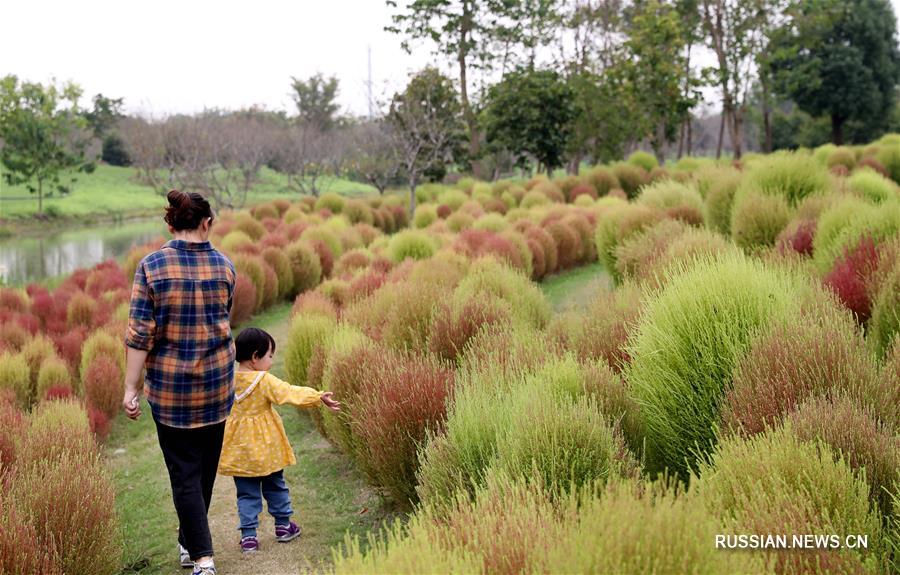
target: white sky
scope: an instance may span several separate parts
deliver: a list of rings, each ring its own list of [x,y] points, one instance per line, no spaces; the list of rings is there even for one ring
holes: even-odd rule
[[[75,80],[85,91],[84,105],[98,91],[110,97],[124,97],[127,112],[159,116],[176,112],[195,112],[207,107],[237,108],[258,104],[271,109],[291,109],[290,76],[304,78],[318,72],[340,78],[339,100],[345,112],[366,114],[367,47],[371,45],[374,98],[383,100],[404,85],[409,73],[431,61],[431,46],[424,44],[410,56],[400,48],[400,38],[383,30],[390,22],[391,11],[382,0],[258,0],[239,2],[224,0],[157,0],[150,2],[99,0],[4,0],[0,8],[0,76],[11,73],[32,81]],[[897,14],[900,0],[890,0]]]

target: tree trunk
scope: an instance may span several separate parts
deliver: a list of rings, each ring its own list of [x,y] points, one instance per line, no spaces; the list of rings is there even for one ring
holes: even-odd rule
[[[468,51],[468,37],[472,27],[472,16],[471,5],[470,1],[463,1],[463,13],[461,24],[458,59],[460,82],[460,97],[464,115],[469,131],[469,152],[474,178],[481,178],[481,168],[480,163],[477,159],[480,151],[480,135],[478,129],[477,119],[473,111],[468,97],[467,82],[467,64],[466,59]]]
[[[677,154],[677,159],[681,159],[684,151],[685,138],[686,128],[686,120],[681,123],[679,134],[679,144]]]
[[[690,156],[692,155],[692,118],[689,116],[687,126],[687,155]]]
[[[743,117],[741,107],[733,107],[731,115],[732,124],[731,132],[732,144],[735,160],[740,160],[742,155],[742,131]]]
[[[843,126],[845,122],[844,118],[834,114],[831,115],[832,128],[832,143],[837,146],[843,145]]]
[[[43,214],[42,203],[43,196],[42,185],[42,180],[38,179],[38,195],[39,205],[38,214],[41,215]]]
[[[727,113],[724,105],[721,117],[717,148],[716,159],[720,159],[722,151],[725,125]]]
[[[415,193],[417,185],[416,178],[415,176],[410,176],[409,181],[410,193],[409,212],[410,222],[412,222],[414,214],[416,207],[416,195]]]
[[[766,81],[762,81],[763,117],[765,139],[764,144],[764,153],[771,153],[773,146],[773,137],[771,121],[771,108],[769,99],[768,86]]]

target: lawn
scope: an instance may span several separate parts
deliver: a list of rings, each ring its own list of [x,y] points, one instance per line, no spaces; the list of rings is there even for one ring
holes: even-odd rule
[[[555,311],[559,313],[574,308],[583,308],[589,305],[598,291],[613,288],[612,280],[602,264],[596,263],[581,267],[544,279],[539,285]]]
[[[165,205],[165,198],[154,189],[137,181],[137,169],[100,165],[92,174],[78,174],[72,193],[62,196],[56,194],[44,198],[44,213],[62,218],[97,219],[134,216],[155,213]],[[37,196],[30,193],[24,185],[10,186],[0,183],[0,219],[29,219],[37,213]],[[288,187],[286,177],[265,168],[261,174],[261,181],[249,192],[247,200],[250,205],[279,198],[296,198],[299,194]],[[358,195],[374,193],[374,187],[344,179],[323,179],[321,189],[346,195]]]
[[[244,561],[236,549],[236,508],[232,478],[219,476],[209,516],[219,569],[234,575],[258,572],[297,572],[301,569],[331,563],[331,548],[343,542],[346,531],[360,535],[375,529],[393,515],[383,506],[381,498],[367,486],[364,478],[353,462],[326,442],[318,432],[309,416],[291,407],[279,408],[299,464],[286,469],[285,476],[292,493],[296,521],[304,528],[304,536],[293,545],[272,545],[270,541],[262,539],[264,548],[252,562]],[[159,574],[177,572],[175,549],[177,524],[167,475],[148,405],[144,401],[142,418],[134,422],[118,417],[108,443],[109,465],[117,493],[117,505],[125,542],[124,573]],[[247,323],[270,331],[279,347],[285,344],[291,304],[283,303],[260,314]],[[283,377],[283,354],[276,353],[276,360],[271,370],[273,374]],[[269,534],[263,530],[272,520],[265,513],[261,517],[261,538]]]

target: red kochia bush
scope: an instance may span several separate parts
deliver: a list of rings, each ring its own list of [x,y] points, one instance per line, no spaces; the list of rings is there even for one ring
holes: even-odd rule
[[[453,213],[453,209],[449,206],[445,204],[442,204],[437,207],[437,216],[442,219],[446,219],[448,217]]]
[[[236,326],[249,319],[254,314],[257,298],[256,289],[252,282],[246,276],[238,274],[236,279],[231,316],[231,325]]]
[[[84,327],[79,327],[66,332],[54,335],[53,339],[60,357],[65,360],[73,371],[79,369],[81,358],[82,345],[87,338],[87,331]]]
[[[877,270],[879,257],[875,241],[870,237],[863,237],[855,247],[846,249],[842,257],[838,258],[830,272],[824,277],[824,282],[838,297],[842,304],[853,312],[860,323],[865,323],[871,315],[872,302],[868,287],[870,276]]]
[[[28,298],[18,290],[11,288],[0,288],[0,310],[4,310],[16,312],[27,312],[29,305]]]
[[[108,417],[104,412],[92,406],[88,406],[88,418],[91,432],[95,435],[99,442],[105,441],[109,434],[111,424],[110,420],[112,416]]]
[[[502,327],[510,325],[512,320],[509,309],[499,305],[497,301],[488,299],[471,299],[461,303],[457,302],[442,304],[437,310],[432,321],[431,331],[428,342],[428,349],[442,360],[455,361],[472,337],[488,326],[494,325]]]
[[[813,251],[813,242],[817,227],[817,221],[813,219],[802,219],[790,224],[786,229],[782,231],[777,240],[777,244],[780,251],[784,253],[791,250],[805,256],[811,256]]]
[[[0,402],[0,479],[5,471],[9,471],[15,462],[16,454],[16,441],[22,434],[25,428],[25,420],[21,411],[12,403]]]
[[[334,267],[335,259],[331,249],[321,240],[316,239],[309,242],[319,259],[322,271],[322,278],[326,278],[330,276]]]
[[[6,348],[17,351],[21,349],[30,338],[28,331],[18,324],[10,321],[3,321],[0,325],[0,349]]]
[[[39,530],[31,520],[21,511],[10,497],[0,494],[0,573],[7,574],[22,574],[63,575],[62,569],[56,562],[51,548],[36,544],[39,539]]]
[[[732,388],[726,393],[722,410],[723,429],[747,435],[761,433],[768,426],[774,426],[809,397],[844,395],[851,397],[864,406],[868,405],[886,422],[894,421],[898,410],[897,393],[879,381],[877,367],[867,351],[862,337],[856,333],[849,321],[829,320],[821,321],[803,319],[791,324],[773,326],[753,339],[747,353],[735,368]]]
[[[546,265],[546,258],[543,245],[537,239],[527,238],[526,243],[531,254],[532,262],[532,280],[539,281],[547,274]]]
[[[68,452],[55,461],[40,461],[19,470],[10,490],[11,498],[31,524],[38,527],[36,538],[29,543],[32,548],[52,550],[56,562],[64,573],[73,574],[114,573],[120,571],[120,534],[115,511],[115,492],[102,464],[94,453]]]
[[[373,269],[355,278],[351,281],[348,293],[348,301],[352,302],[367,297],[373,293],[386,282],[387,276],[385,272]]]
[[[578,258],[579,252],[583,253],[583,248],[579,234],[570,227],[558,221],[551,221],[544,228],[553,239],[557,247],[558,263],[558,269],[562,270],[570,268],[574,265]]]
[[[90,272],[85,281],[85,291],[95,299],[105,292],[128,288],[131,284],[130,280],[125,275],[120,267],[113,259],[102,263],[94,267]]]
[[[110,419],[114,418],[118,411],[123,393],[123,375],[117,362],[105,356],[99,356],[88,367],[84,377],[84,383],[86,398],[90,405],[98,409]]]
[[[569,202],[574,202],[578,196],[586,195],[595,200],[598,196],[597,191],[591,184],[581,183],[574,186],[569,192]]]
[[[358,455],[363,467],[374,483],[383,488],[400,504],[414,503],[417,499],[415,488],[415,476],[419,463],[417,452],[429,434],[441,432],[445,421],[447,401],[452,391],[453,372],[426,358],[389,353],[385,350],[368,369],[369,375],[357,396],[351,428],[359,442]]]

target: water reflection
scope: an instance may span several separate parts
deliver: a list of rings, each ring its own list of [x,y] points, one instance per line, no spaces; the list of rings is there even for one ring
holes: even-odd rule
[[[134,246],[167,234],[165,224],[158,219],[114,223],[68,231],[56,231],[43,237],[11,238],[0,240],[0,276],[6,284],[21,285],[73,272],[79,268],[90,267],[108,259],[123,257]]]

